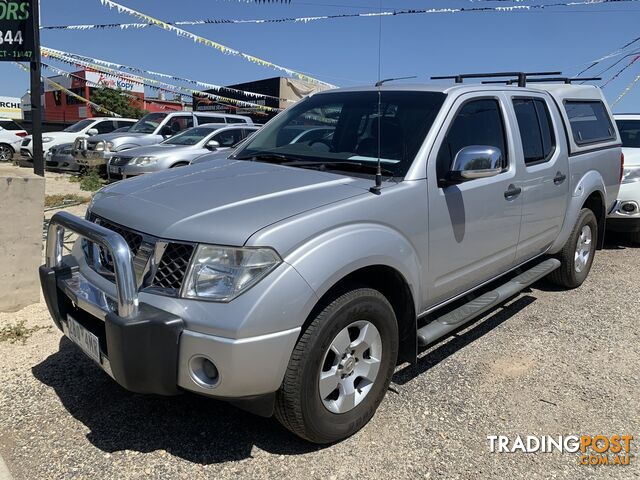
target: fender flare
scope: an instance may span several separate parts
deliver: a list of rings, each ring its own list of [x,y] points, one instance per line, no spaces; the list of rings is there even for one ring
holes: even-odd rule
[[[606,185],[600,173],[594,170],[590,170],[583,175],[570,193],[563,226],[556,240],[549,249],[549,253],[554,254],[560,251],[567,241],[575,225],[575,221],[588,198],[595,192],[599,194],[605,209],[603,217],[606,217]],[[598,232],[598,244],[604,237],[604,232]]]
[[[415,311],[420,311],[422,299],[422,269],[417,251],[411,243],[399,232],[385,225],[372,223],[361,223],[354,225],[342,226],[322,233],[301,244],[283,260],[295,268],[316,294],[319,299],[342,279],[362,268],[374,266],[385,266],[396,270],[405,280],[412,294]]]

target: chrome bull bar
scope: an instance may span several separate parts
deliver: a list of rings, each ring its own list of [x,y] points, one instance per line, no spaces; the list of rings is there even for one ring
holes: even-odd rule
[[[118,309],[118,315],[123,318],[131,318],[136,316],[138,312],[138,295],[133,260],[129,246],[121,235],[104,227],[80,218],[66,212],[58,212],[52,217],[48,227],[46,251],[46,267],[54,268],[62,266],[64,236],[66,229],[108,250],[113,260]]]

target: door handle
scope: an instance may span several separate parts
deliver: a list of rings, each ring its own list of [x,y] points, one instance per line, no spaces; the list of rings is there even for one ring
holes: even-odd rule
[[[504,194],[505,199],[509,200],[518,196],[522,191],[522,189],[512,184],[510,184]]]
[[[553,181],[555,185],[559,185],[563,183],[566,179],[567,178],[566,175],[558,171]]]

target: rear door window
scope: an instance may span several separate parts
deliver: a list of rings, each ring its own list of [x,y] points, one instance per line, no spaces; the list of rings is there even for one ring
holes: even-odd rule
[[[514,108],[516,115],[523,148],[524,160],[526,165],[531,165],[549,160],[555,148],[555,138],[550,113],[545,101],[539,98],[515,98],[513,101]]]
[[[198,118],[198,125],[210,124],[215,123],[226,123],[224,117],[210,116],[206,116],[198,115],[197,120]]]
[[[569,119],[574,140],[577,145],[586,145],[605,142],[615,140],[615,131],[607,111],[604,105],[601,101],[582,101],[572,100],[564,102],[566,112]]]

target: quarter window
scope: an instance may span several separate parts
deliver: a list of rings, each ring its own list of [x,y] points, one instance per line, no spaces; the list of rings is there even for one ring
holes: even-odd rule
[[[504,123],[498,100],[494,99],[480,99],[467,102],[458,112],[439,150],[436,165],[438,179],[443,179],[451,169],[455,157],[460,150],[466,147],[475,145],[482,146],[490,146],[499,148],[502,153],[503,163],[503,168],[507,168],[507,151],[504,130]]]
[[[555,138],[553,127],[549,110],[545,101],[538,98],[515,98],[513,102],[516,115],[523,148],[524,160],[526,165],[531,165],[549,160],[555,148]]]
[[[572,101],[565,101],[565,107],[567,115],[569,119],[574,140],[577,145],[585,145],[615,140],[615,131],[612,124],[604,104],[600,101]]]

